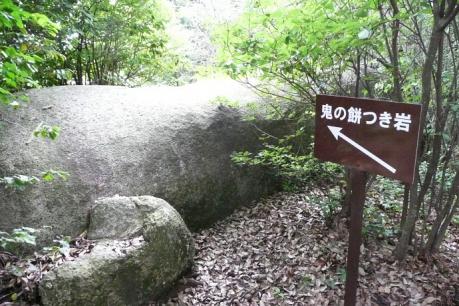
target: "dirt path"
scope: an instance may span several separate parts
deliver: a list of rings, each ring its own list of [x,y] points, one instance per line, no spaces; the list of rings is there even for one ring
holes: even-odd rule
[[[309,192],[300,194],[278,194],[251,207],[242,209],[226,220],[215,225],[214,227],[195,234],[197,250],[193,271],[180,281],[180,286],[174,297],[160,305],[339,305],[339,300],[343,293],[344,272],[347,241],[347,233],[344,226],[338,230],[331,230],[326,227],[319,207],[311,204],[320,195]],[[366,240],[363,251],[361,269],[359,298],[361,305],[455,305],[459,288],[457,250],[459,243],[459,235],[453,235],[445,252],[430,264],[417,260],[408,261],[404,267],[399,267],[391,257],[392,246],[385,240],[376,241],[371,239]]]

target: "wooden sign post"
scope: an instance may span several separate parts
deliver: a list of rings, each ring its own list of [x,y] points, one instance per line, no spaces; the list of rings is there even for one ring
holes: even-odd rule
[[[420,122],[421,106],[419,105],[368,99],[322,95],[318,95],[316,100],[314,156],[319,159],[341,164],[351,168],[351,210],[344,306],[355,306],[358,283],[358,272],[360,252],[367,172],[383,175],[409,184],[413,184],[420,132]]]

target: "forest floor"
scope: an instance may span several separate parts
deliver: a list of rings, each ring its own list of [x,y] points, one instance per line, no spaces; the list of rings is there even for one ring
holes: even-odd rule
[[[195,261],[191,271],[181,279],[175,288],[164,301],[152,305],[306,305],[342,305],[348,235],[344,220],[331,228],[326,220],[337,207],[333,206],[336,190],[325,188],[309,188],[302,192],[279,193],[237,211],[212,227],[193,234],[196,248]],[[459,305],[459,224],[453,224],[440,253],[428,259],[411,256],[403,263],[396,262],[391,254],[396,241],[396,234],[393,230],[399,222],[399,191],[392,185],[387,185],[387,181],[377,182],[368,195],[364,223],[364,241],[362,247],[358,299],[358,305]],[[53,254],[37,255],[32,260],[22,260],[7,253],[0,253],[0,276],[0,283],[6,285],[6,295],[0,297],[0,305],[13,292],[24,301],[36,300],[36,286],[44,272],[69,260],[91,251],[94,242],[79,237],[73,241],[65,257],[57,249]],[[26,277],[22,277],[22,270],[30,270]]]
[[[324,221],[324,209],[315,201],[320,197],[325,198],[323,191],[309,190],[302,193],[280,193],[236,212],[231,216],[210,228],[194,234],[196,246],[195,264],[191,272],[181,279],[178,289],[158,305],[339,305],[344,292],[345,268],[347,245],[347,230],[344,223],[332,229]],[[453,225],[441,253],[427,260],[411,257],[403,264],[397,263],[392,256],[395,236],[390,238],[372,234],[371,224],[366,221],[359,274],[360,287],[358,294],[359,305],[459,305],[459,226]],[[379,206],[378,201],[387,201],[378,191],[369,195],[367,205]],[[395,213],[384,225],[388,228],[396,226],[398,220]],[[378,215],[386,215],[383,209]]]

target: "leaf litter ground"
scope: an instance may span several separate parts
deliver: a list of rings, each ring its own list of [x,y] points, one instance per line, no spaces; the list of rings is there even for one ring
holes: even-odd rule
[[[166,300],[151,305],[340,305],[345,277],[345,260],[347,249],[347,230],[344,222],[338,223],[333,229],[327,226],[324,216],[324,204],[333,194],[331,190],[323,191],[316,188],[300,193],[280,193],[238,211],[231,216],[210,228],[194,234],[196,249],[195,263],[190,273],[182,278]],[[399,221],[397,213],[390,213],[394,206],[398,208],[400,203],[394,203],[399,196],[382,190],[376,190],[367,198],[367,207],[374,207],[366,216],[367,224],[361,259],[360,274],[359,305],[459,305],[459,225],[451,225],[449,234],[440,253],[427,261],[411,257],[403,264],[396,263],[391,254],[396,236],[384,235],[371,235],[372,224],[367,219],[385,216],[384,233],[396,228]],[[0,306],[9,305],[13,295],[19,300],[35,303],[37,298],[37,284],[46,272],[68,260],[74,260],[82,254],[89,253],[94,243],[79,236],[71,242],[68,251],[42,255],[36,254],[31,258],[21,259],[7,252],[0,252]]]
[[[161,305],[342,305],[347,245],[347,229],[344,222],[331,229],[324,222],[323,209],[314,203],[316,198],[327,196],[316,189],[301,193],[280,193],[236,212],[231,216],[210,228],[194,234],[196,246],[195,264],[191,272],[180,280],[178,288],[164,301],[156,304]],[[452,227],[441,253],[427,261],[411,257],[403,264],[397,263],[391,255],[395,238],[365,236],[362,248],[358,297],[358,305],[459,305],[459,231],[457,225]],[[398,220],[395,214],[386,227],[396,227]],[[366,202],[371,205],[377,205],[378,193]]]

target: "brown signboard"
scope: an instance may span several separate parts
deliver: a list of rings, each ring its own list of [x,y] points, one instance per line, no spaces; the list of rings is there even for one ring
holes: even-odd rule
[[[346,97],[322,95],[317,95],[316,107],[315,136],[314,154],[318,159],[338,163],[359,170],[379,174],[411,184],[413,183],[420,129],[420,123],[421,105],[401,103],[378,100]]]

